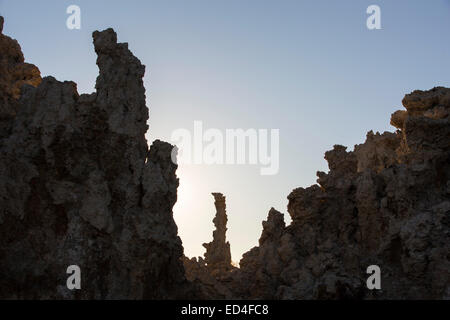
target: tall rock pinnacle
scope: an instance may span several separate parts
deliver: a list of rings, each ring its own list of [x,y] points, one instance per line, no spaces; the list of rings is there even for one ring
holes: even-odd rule
[[[226,235],[227,227],[226,229],[227,219],[225,197],[220,193],[212,193],[215,199],[216,215],[213,221],[216,229],[213,233],[213,242],[202,244],[206,248],[205,261],[209,269],[229,270],[231,267],[231,259],[230,246],[229,242],[226,242]]]
[[[177,166],[171,160],[172,145],[156,139],[149,149],[146,139],[148,112],[145,102],[145,90],[142,80],[145,68],[124,43],[118,43],[116,33],[111,29],[92,33],[99,71],[95,93],[78,95],[75,82],[61,82],[52,77],[40,78],[37,67],[25,63],[19,46],[15,40],[0,34],[0,272],[0,299],[155,299],[186,297],[183,293],[185,289],[189,290],[181,260],[183,249],[172,214],[172,208],[176,201],[178,182],[176,175]],[[68,290],[66,269],[71,265],[77,265],[81,271],[81,290]]]

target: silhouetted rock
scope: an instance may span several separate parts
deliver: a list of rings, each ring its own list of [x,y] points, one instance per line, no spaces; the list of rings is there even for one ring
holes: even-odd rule
[[[192,297],[181,261],[183,249],[172,214],[172,208],[176,201],[178,182],[175,172],[177,167],[171,160],[172,145],[156,140],[148,150],[146,138],[148,110],[145,104],[145,91],[142,80],[145,68],[128,49],[126,43],[117,43],[116,33],[111,29],[93,33],[95,50],[98,55],[97,64],[100,70],[95,93],[79,95],[74,82],[61,82],[51,77],[40,78],[36,67],[23,63],[23,57],[17,42],[0,34],[0,89],[1,117],[10,121],[1,123],[0,162],[0,298],[78,299],[121,298],[131,299]],[[66,268],[73,264],[81,267],[82,289],[70,291],[66,286]]]
[[[245,253],[240,262],[240,268],[227,273],[221,273],[219,277],[206,268],[196,270],[196,283],[211,298],[219,298],[224,291],[236,299],[450,299],[449,257],[450,247],[450,89],[440,87],[427,91],[417,91],[405,96],[403,103],[407,111],[395,111],[390,122],[399,129],[396,133],[385,132],[381,134],[370,131],[364,144],[356,145],[353,152],[346,151],[346,147],[337,145],[324,154],[330,169],[328,173],[318,172],[318,185],[293,190],[288,197],[288,211],[293,221],[289,226],[285,226],[283,215],[272,208],[264,225],[258,246]],[[369,276],[366,271],[369,265],[378,265],[381,270],[381,290],[369,290],[365,282]]]
[[[213,222],[216,228],[213,232],[213,242],[202,244],[206,249],[204,261],[209,269],[214,270],[227,270],[231,269],[231,261],[230,244],[226,240],[227,223],[228,219],[227,220],[225,197],[220,193],[212,193],[215,200],[216,214],[213,220]]]
[[[231,282],[233,279],[233,271],[237,270],[237,268],[233,267],[226,270],[218,269],[212,269],[207,267],[204,260],[200,257],[198,258],[193,258],[183,257],[183,261],[186,274],[186,278],[194,284],[197,291],[197,296],[201,299],[233,299],[238,297],[233,294],[230,287]]]
[[[329,166],[329,173],[317,172],[318,184],[293,190],[288,197],[288,210],[293,222],[286,227],[283,214],[272,208],[264,224],[259,245],[243,255],[239,269],[231,265],[230,244],[226,241],[227,221],[225,198],[221,193],[213,193],[217,210],[212,242],[205,244],[205,259],[189,259],[183,256],[183,249],[172,214],[177,195],[178,180],[175,173],[177,166],[171,161],[172,145],[156,140],[149,149],[145,137],[148,116],[142,79],[145,68],[123,43],[117,43],[116,33],[111,29],[93,34],[99,72],[95,93],[78,95],[75,82],[61,82],[51,77],[41,78],[38,68],[25,62],[18,42],[2,34],[4,18],[0,20],[0,298],[9,299],[168,298],[327,299],[359,298],[366,299],[450,299],[450,218],[450,89],[438,87],[428,91],[414,91],[403,99],[404,110],[393,113],[390,123],[398,129],[395,133],[368,133],[366,142],[349,151],[338,145],[324,154]],[[66,287],[67,267],[74,264],[81,267],[82,289],[71,291]],[[369,290],[366,286],[368,265],[378,265],[381,269],[381,290]]]
[[[347,152],[344,146],[336,146],[325,154],[330,169],[329,173],[317,172],[319,185],[295,189],[289,196],[288,210],[292,220],[291,225],[285,227],[281,214],[271,209],[260,240],[260,245],[242,256],[239,275],[231,286],[244,298],[287,299],[332,299],[353,298],[376,299],[449,299],[450,285],[449,271],[450,233],[450,89],[440,87],[427,91],[415,91],[404,98],[403,103],[407,111],[398,111],[392,115],[391,123],[401,130],[394,133],[386,132],[382,134],[369,132],[365,143],[355,146],[355,151]],[[366,268],[373,263],[381,268],[381,290],[369,290],[366,286]]]
[[[204,259],[200,257],[191,259],[184,257],[183,261],[187,279],[195,283],[200,291],[200,296],[204,299],[230,299],[234,298],[231,289],[229,286],[232,280],[233,272],[238,269],[231,264],[231,259],[230,244],[226,240],[227,220],[225,197],[220,193],[212,193],[215,200],[216,214],[213,221],[216,228],[213,232],[213,242],[202,244],[206,249]]]

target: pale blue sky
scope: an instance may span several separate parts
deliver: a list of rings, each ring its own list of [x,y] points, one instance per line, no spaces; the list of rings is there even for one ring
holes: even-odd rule
[[[394,131],[389,125],[390,114],[400,107],[403,95],[415,89],[428,89],[438,85],[450,86],[450,0],[420,1],[407,0],[374,1],[357,0],[349,1],[261,1],[251,0],[109,1],[46,1],[0,0],[0,14],[5,17],[4,32],[19,41],[27,61],[36,64],[44,75],[77,82],[79,93],[93,92],[98,70],[91,37],[92,31],[112,27],[117,31],[120,42],[129,42],[129,47],[146,67],[145,83],[150,114],[148,140],[161,139],[169,141],[172,131],[179,128],[193,129],[193,120],[202,120],[205,128],[280,128],[280,172],[274,176],[260,176],[257,166],[184,165],[177,171],[180,178],[179,201],[175,207],[175,219],[188,256],[203,255],[201,244],[212,239],[214,208],[211,192],[218,191],[226,194],[229,218],[228,233],[234,261],[238,261],[242,253],[256,245],[262,228],[261,223],[272,206],[286,214],[287,196],[293,188],[315,184],[317,170],[328,170],[322,155],[335,144],[343,144],[352,149],[354,144],[363,142],[367,131]],[[367,30],[366,25],[366,7],[374,3],[381,7],[382,30]],[[67,30],[65,22],[67,18],[66,9],[71,3],[81,7],[81,30]]]

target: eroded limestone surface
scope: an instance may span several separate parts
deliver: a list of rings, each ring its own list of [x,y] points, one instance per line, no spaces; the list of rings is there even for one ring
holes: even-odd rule
[[[348,152],[344,146],[336,146],[325,154],[330,169],[328,173],[318,172],[318,185],[293,190],[289,196],[288,211],[292,219],[291,225],[285,227],[282,215],[271,209],[260,240],[260,245],[244,255],[240,264],[242,273],[239,279],[244,296],[252,298],[301,299],[345,298],[434,299],[450,298],[449,256],[450,244],[450,89],[439,87],[428,91],[416,91],[405,96],[403,104],[407,111],[398,111],[392,115],[391,121],[399,130],[394,133],[373,134],[369,132],[365,143],[355,146],[354,152]],[[368,290],[366,286],[366,268],[371,264],[379,265],[382,273],[382,290]]]
[[[177,167],[171,160],[172,145],[158,140],[148,148],[146,138],[148,111],[145,102],[145,91],[142,80],[146,69],[129,50],[126,43],[117,43],[116,33],[111,29],[92,33],[100,72],[96,84],[96,93],[79,95],[74,82],[61,82],[51,77],[40,78],[39,71],[35,66],[25,63],[18,42],[0,34],[0,126],[0,298],[78,299],[97,298],[129,298],[133,299],[186,297],[190,287],[185,279],[182,261],[183,249],[172,214],[172,208],[176,201],[178,182],[175,172]],[[66,286],[66,268],[73,263],[81,268],[82,290],[68,290]]]
[[[288,210],[293,222],[286,227],[282,214],[272,208],[264,225],[258,246],[243,255],[239,268],[228,275],[232,280],[225,283],[234,298],[263,299],[450,299],[450,124],[450,88],[437,87],[428,91],[415,91],[405,96],[402,103],[406,109],[392,114],[391,123],[399,129],[394,133],[386,132],[382,134],[369,132],[365,143],[355,146],[354,151],[347,151],[346,147],[338,145],[324,154],[329,166],[329,173],[317,172],[318,184],[305,188],[297,188],[288,195]],[[370,265],[378,265],[381,270],[381,290],[369,290],[365,284],[369,275],[365,272]],[[224,296],[219,286],[216,291],[209,290],[211,299]]]
[[[398,129],[395,133],[368,133],[366,142],[349,151],[339,144],[325,154],[330,172],[318,172],[318,185],[293,190],[288,197],[288,210],[293,222],[286,227],[282,213],[272,208],[264,225],[259,245],[243,255],[239,269],[231,266],[230,247],[225,237],[227,219],[223,194],[214,194],[217,210],[213,241],[205,245],[205,259],[186,259],[172,214],[178,183],[175,172],[177,167],[171,160],[172,145],[156,140],[149,149],[145,137],[148,115],[142,78],[146,69],[128,49],[126,43],[117,43],[116,33],[111,29],[93,34],[99,72],[95,93],[79,95],[73,82],[61,82],[51,77],[41,78],[38,68],[25,62],[18,42],[2,34],[4,18],[0,19],[0,298],[7,299],[170,298],[332,299],[349,298],[374,299],[450,299],[449,256],[450,246],[450,89],[439,87],[426,91],[414,91],[403,99],[405,110],[394,112],[390,123]],[[82,290],[69,291],[66,286],[66,268],[73,264],[80,266],[82,274]],[[366,269],[371,264],[379,265],[382,275],[381,290],[368,290]]]

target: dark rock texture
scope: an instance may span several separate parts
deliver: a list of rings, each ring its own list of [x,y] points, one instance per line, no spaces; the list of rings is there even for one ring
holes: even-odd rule
[[[217,211],[213,241],[205,245],[205,259],[188,259],[183,256],[183,249],[172,214],[177,195],[178,180],[175,173],[177,166],[171,160],[173,145],[157,140],[148,148],[146,138],[148,112],[142,78],[146,69],[128,49],[126,43],[117,43],[116,33],[111,29],[93,34],[99,72],[95,93],[79,95],[74,82],[61,82],[51,77],[41,78],[38,68],[25,62],[18,43],[2,34],[4,18],[0,20],[0,299],[159,299],[170,298],[331,299],[450,299],[450,89],[438,87],[428,91],[414,91],[402,100],[406,110],[394,112],[390,123],[398,129],[395,133],[368,133],[366,141],[350,152],[338,145],[324,154],[329,166],[329,173],[318,172],[318,185],[293,190],[288,197],[288,210],[293,222],[286,227],[282,214],[272,208],[264,225],[258,246],[245,253],[238,269],[231,265],[230,246],[225,237],[227,218],[223,194],[214,194]],[[369,290],[366,286],[368,265],[378,265],[381,269],[381,290]],[[81,290],[68,290],[66,268],[77,264],[81,269]]]
[[[293,190],[289,196],[288,210],[293,222],[287,227],[282,214],[272,208],[264,224],[258,246],[243,255],[239,269],[230,271],[227,278],[222,272],[219,277],[204,269],[188,267],[186,273],[203,274],[196,279],[209,298],[220,298],[224,296],[224,284],[232,298],[260,299],[450,299],[450,89],[439,87],[428,91],[414,91],[402,100],[407,111],[397,111],[392,115],[391,123],[399,129],[396,133],[386,132],[382,134],[369,132],[365,143],[356,146],[353,152],[346,151],[346,147],[337,145],[325,154],[330,169],[328,173],[318,172],[318,185]],[[371,265],[378,265],[381,270],[381,290],[368,290],[366,283],[368,276],[367,267]]]
[[[74,82],[60,82],[51,77],[41,79],[37,68],[23,62],[23,56],[16,41],[0,34],[0,113],[1,125],[0,150],[0,298],[15,299],[60,299],[117,298],[136,299],[185,297],[190,287],[185,279],[182,261],[183,249],[172,214],[172,208],[176,201],[178,182],[175,172],[177,167],[171,160],[172,145],[156,140],[148,150],[146,138],[148,110],[145,104],[145,91],[142,80],[145,68],[128,49],[126,43],[117,43],[116,33],[110,28],[102,32],[94,32],[93,37],[99,71],[95,93],[79,95]],[[73,263],[81,268],[81,290],[68,290],[66,286],[66,268]]]
[[[20,46],[17,41],[10,38],[2,34],[4,20],[0,15],[0,148],[1,146],[1,139],[9,135],[18,106],[18,99],[20,96],[21,88],[25,83],[36,87],[41,82],[40,71],[36,66],[24,62],[24,58]]]
[[[399,130],[395,133],[374,134],[369,132],[365,143],[355,146],[354,152],[347,152],[345,147],[337,145],[325,154],[330,169],[329,173],[317,172],[319,185],[295,189],[288,197],[288,210],[293,222],[286,228],[282,215],[273,209],[264,223],[259,245],[244,255],[240,263],[240,273],[233,285],[239,296],[249,298],[284,299],[337,299],[350,298],[375,299],[450,299],[450,293],[450,111],[450,89],[439,87],[428,91],[416,91],[405,96],[403,104],[407,111],[399,111],[393,114],[391,121]],[[366,286],[366,268],[373,264],[381,267],[381,290],[368,290]]]

